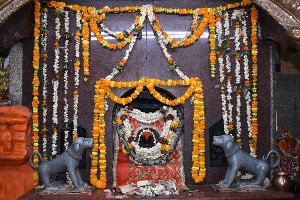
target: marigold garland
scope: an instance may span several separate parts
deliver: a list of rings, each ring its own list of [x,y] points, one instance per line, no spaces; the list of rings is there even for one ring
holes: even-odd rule
[[[131,42],[131,40],[135,31],[131,31],[128,36],[122,32],[116,35],[116,38],[121,41],[117,43],[111,43],[103,38],[98,27],[97,23],[101,23],[105,18],[105,14],[110,13],[116,13],[114,14],[123,13],[128,13],[139,12],[142,8],[142,6],[136,6],[116,7],[112,8],[108,7],[104,7],[100,9],[97,9],[93,7],[82,6],[78,5],[67,5],[63,2],[50,1],[49,6],[62,9],[61,8],[67,7],[73,10],[82,10],[84,14],[84,19],[90,23],[91,29],[94,33],[98,40],[103,46],[112,50],[116,50],[121,49]],[[191,36],[181,41],[175,39],[170,37],[167,33],[163,31],[159,24],[157,17],[156,22],[155,31],[159,30],[163,32],[163,36],[167,41],[171,42],[171,47],[174,48],[185,46],[189,46],[199,39],[203,32],[208,22],[209,15],[213,16],[215,12],[223,12],[227,10],[236,8],[241,6],[245,6],[249,5],[253,1],[247,0],[243,0],[242,2],[238,3],[229,4],[225,6],[221,6],[214,8],[205,8],[187,9],[183,8],[181,9],[167,8],[157,7],[153,7],[153,11],[157,13],[177,14],[182,15],[194,15],[198,13],[205,16],[204,17],[198,27]],[[191,29],[194,30],[195,28],[195,24],[192,24]],[[134,21],[138,21],[138,15]]]
[[[258,18],[258,14],[257,10],[254,6],[250,9],[251,11],[251,35],[252,49],[251,53],[252,59],[252,100],[251,105],[252,105],[251,109],[252,115],[251,119],[252,127],[252,137],[249,143],[251,153],[250,154],[255,157],[257,156],[256,152],[257,148],[258,125],[258,118],[257,120],[258,114],[258,100],[257,95],[258,97],[257,90],[257,60],[258,50],[257,43],[258,35],[257,37],[258,25],[258,21],[257,23]]]
[[[89,64],[90,50],[90,31],[88,22],[84,19],[82,19],[82,37],[83,35],[82,41],[82,45],[83,53],[82,51],[83,59],[84,81],[86,82],[88,81],[90,62]]]
[[[42,131],[41,129],[42,137],[42,155],[45,160],[49,159],[48,158],[47,149],[47,135],[48,131],[47,126],[47,118],[48,114],[47,101],[47,92],[48,94],[47,88],[48,82],[47,75],[48,67],[47,63],[48,57],[47,48],[48,36],[48,32],[49,32],[47,28],[48,22],[48,10],[49,9],[45,8],[43,9],[41,25],[43,32],[42,30],[41,37],[41,44],[42,56],[41,54],[42,62],[42,78],[43,76],[42,83]]]
[[[95,102],[94,113],[94,122],[92,134],[94,141],[94,146],[92,150],[92,156],[90,176],[91,184],[99,188],[106,188],[106,157],[105,134],[105,97],[108,97],[116,103],[124,105],[128,104],[138,97],[144,87],[147,87],[152,95],[158,100],[166,105],[173,106],[184,103],[193,93],[194,95],[194,114],[193,121],[194,119],[193,142],[193,155],[192,176],[196,183],[200,182],[204,179],[206,171],[205,166],[205,137],[204,133],[205,127],[204,102],[204,96],[202,86],[202,82],[197,78],[192,78],[178,81],[172,80],[164,81],[156,79],[141,78],[139,81],[123,82],[118,82],[102,79],[96,82],[94,104]],[[185,93],[181,96],[173,100],[169,100],[161,95],[155,90],[154,86],[189,86]],[[110,88],[125,88],[128,87],[136,87],[136,90],[129,97],[123,98],[118,97],[112,93]],[[100,175],[99,179],[97,176],[98,172]]]
[[[215,76],[216,70],[216,66],[215,68],[217,58],[216,55],[215,38],[215,30],[216,20],[214,15],[212,16],[210,16],[209,31],[209,38],[210,52],[209,56],[210,60],[211,72],[211,77],[214,78]]]
[[[33,122],[32,121],[33,127],[33,134],[32,138],[33,144],[33,151],[38,151],[39,149],[39,116],[38,112],[39,100],[39,87],[40,83],[38,73],[39,73],[40,61],[40,56],[39,39],[40,35],[41,17],[41,11],[40,13],[41,6],[39,2],[39,0],[35,0],[35,9],[34,13],[35,15],[34,36],[34,40],[33,61],[33,67],[34,71],[32,85],[33,83],[33,98],[32,102]],[[33,175],[34,183],[35,187],[36,186],[38,185],[38,173],[36,170]],[[34,165],[38,165],[39,160],[37,156],[34,156],[33,161]]]

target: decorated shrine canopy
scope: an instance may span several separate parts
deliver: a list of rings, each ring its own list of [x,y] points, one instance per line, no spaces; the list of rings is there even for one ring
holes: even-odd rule
[[[210,48],[209,58],[212,78],[219,76],[220,84],[220,92],[225,133],[230,134],[235,127],[237,134],[237,142],[242,143],[242,131],[247,135],[252,156],[256,156],[256,152],[258,129],[257,115],[258,111],[257,92],[257,20],[258,16],[257,11],[250,0],[244,0],[240,2],[217,7],[188,9],[182,8],[170,8],[156,7],[152,5],[98,8],[78,5],[77,4],[69,5],[63,2],[52,1],[48,2],[42,2],[35,0],[35,16],[33,62],[34,73],[33,78],[33,138],[34,150],[41,151],[45,159],[55,156],[57,152],[58,131],[62,129],[61,124],[73,121],[72,139],[77,137],[79,91],[80,80],[88,81],[90,64],[90,41],[92,32],[103,47],[112,51],[116,51],[128,47],[123,58],[113,67],[111,73],[96,83],[93,137],[97,145],[93,149],[91,173],[91,182],[98,187],[106,187],[106,168],[104,134],[105,96],[117,103],[123,105],[127,105],[140,94],[144,87],[148,88],[154,98],[169,106],[175,106],[183,103],[194,94],[194,108],[193,157],[192,176],[196,183],[202,181],[205,175],[204,118],[204,110],[202,88],[202,83],[196,78],[190,78],[183,73],[167,49],[185,47],[195,44],[208,27],[209,35],[208,41]],[[129,82],[118,82],[110,81],[124,68],[135,45],[140,31],[144,28],[145,20],[149,20],[150,24],[168,63],[169,70],[175,73],[183,80],[177,81],[171,80],[165,81],[148,78],[143,78],[137,81]],[[183,38],[177,39],[168,34],[161,25],[158,17],[159,13],[190,16],[192,20],[189,30]],[[103,22],[108,14],[117,14],[120,13],[138,13],[128,31],[118,32],[111,31]],[[167,99],[155,90],[154,86],[180,86],[189,86],[184,95],[173,100]],[[135,91],[129,97],[123,98],[118,97],[111,92],[111,87],[136,87]],[[242,114],[242,102],[245,102],[247,120],[246,127],[242,130],[241,118]],[[69,146],[69,132],[64,130],[64,149]],[[54,27],[47,23],[49,12],[54,13]],[[115,42],[107,41],[103,35],[104,32],[115,38]],[[63,116],[58,116],[58,106],[63,103]],[[52,30],[55,36],[54,41],[50,43],[49,34]],[[48,59],[48,51],[53,51],[54,59]],[[64,90],[63,94],[58,93],[60,87]],[[75,24],[75,28],[71,29],[69,24]],[[71,64],[74,70],[68,70]],[[38,163],[36,156],[33,162]],[[72,36],[75,42],[70,42]],[[51,86],[52,94],[48,91]],[[72,96],[72,101],[67,97]],[[241,101],[243,96],[246,101]],[[68,53],[74,51],[74,55]],[[69,22],[74,19],[74,23]],[[35,176],[37,182],[37,174]]]

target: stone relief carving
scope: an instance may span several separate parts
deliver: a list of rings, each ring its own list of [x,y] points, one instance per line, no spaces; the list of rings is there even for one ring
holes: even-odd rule
[[[254,0],[255,3],[263,9],[270,15],[281,25],[286,29],[290,37],[300,42],[300,18],[299,20],[300,14],[300,0]]]
[[[24,5],[31,0],[7,0],[9,1],[0,0],[0,24],[2,24],[9,16],[15,12]]]

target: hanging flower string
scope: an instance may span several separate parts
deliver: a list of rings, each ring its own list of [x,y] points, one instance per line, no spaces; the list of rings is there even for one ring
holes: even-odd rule
[[[61,36],[60,29],[61,25],[60,18],[62,11],[60,10],[56,10],[55,15],[55,32],[54,51],[54,62],[53,66],[55,78],[52,80],[53,90],[53,102],[52,127],[52,157],[56,155],[57,154],[57,150],[58,128],[58,113],[57,115],[58,109],[58,98],[59,78],[60,78],[59,71],[60,50],[60,40]]]
[[[125,55],[124,56],[120,61],[113,69],[113,71],[105,78],[108,80],[110,80],[122,70],[126,63],[135,44],[138,36],[137,32],[133,37],[131,41],[130,40],[129,48],[125,51]],[[143,6],[140,11],[140,17],[136,18],[136,19],[140,20],[134,23],[137,23],[132,26],[136,27],[139,31],[140,30],[143,28],[145,17],[146,19],[147,11],[147,7],[145,6]]]
[[[69,111],[68,94],[69,86],[68,88],[69,70],[69,55],[68,51],[69,47],[70,31],[69,26],[69,11],[65,10],[64,11],[64,24],[65,32],[64,37],[65,41],[64,48],[64,90],[64,99],[63,97],[64,103],[64,125],[67,125],[69,121]],[[69,144],[68,140],[69,136],[69,130],[64,130],[64,146],[65,150],[68,148]]]
[[[236,128],[237,132],[236,137],[236,142],[240,144],[241,144],[241,132],[242,134],[241,125],[241,95],[242,91],[241,84],[241,75],[240,70],[241,72],[240,59],[241,53],[240,42],[241,36],[242,38],[240,25],[241,17],[241,10],[239,9],[234,11],[232,15],[232,19],[234,24],[234,41],[235,61],[235,83],[236,103]]]
[[[166,44],[170,44],[168,45],[172,48],[176,48],[184,46],[188,46],[192,44],[200,38],[200,37],[203,33],[206,26],[208,22],[208,16],[207,9],[203,8],[204,9],[195,9],[197,10],[187,12],[187,14],[193,14],[193,21],[190,30],[185,37],[179,40],[176,39],[171,37],[167,32],[163,31],[159,21],[154,12],[151,13],[153,21],[152,22],[152,26],[157,35],[161,35],[163,37],[159,38]],[[199,14],[204,15],[204,16],[197,29],[197,23],[199,18]]]
[[[168,52],[165,42],[163,38],[163,34],[159,28],[157,28],[155,27],[160,25],[155,23],[155,18],[156,18],[153,11],[153,7],[149,5],[148,6],[148,18],[151,25],[156,34],[161,48],[166,58],[169,65],[169,69],[170,71],[175,73],[182,79],[187,79],[188,77],[182,72],[174,61],[173,57]]]
[[[93,185],[99,188],[106,188],[106,157],[105,134],[105,122],[104,118],[105,114],[105,98],[106,96],[118,104],[126,105],[130,103],[139,96],[143,89],[143,87],[147,87],[152,95],[161,102],[169,106],[175,106],[184,103],[194,92],[194,112],[193,151],[193,157],[192,176],[195,182],[201,182],[205,176],[205,152],[204,131],[205,127],[204,104],[204,97],[202,87],[202,83],[198,78],[194,78],[176,81],[172,80],[165,81],[154,79],[143,78],[138,81],[124,82],[118,82],[102,79],[96,82],[94,104],[95,102],[94,113],[94,122],[92,134],[95,144],[92,151],[92,155],[90,179]],[[169,100],[156,91],[154,86],[189,86],[185,93],[181,96],[173,100]],[[110,88],[124,88],[127,87],[136,87],[136,89],[129,97],[123,98],[118,97],[111,92]],[[97,176],[98,172],[100,175],[99,179]]]
[[[256,150],[257,152],[257,146],[258,126],[258,121],[257,116],[258,118],[258,113],[257,84],[257,58],[258,52],[257,43],[258,35],[257,37],[258,25],[257,21],[258,19],[258,13],[256,8],[252,6],[251,11],[251,34],[252,50],[251,54],[252,58],[252,103],[251,101],[252,107],[251,106],[252,115],[251,119],[252,127],[252,137],[250,141],[249,142],[250,150],[250,154],[254,157],[258,156],[257,155]]]
[[[47,136],[48,132],[47,125],[47,117],[48,113],[47,102],[47,87],[48,83],[47,76],[47,67],[48,69],[47,63],[48,57],[47,48],[47,44],[49,31],[47,28],[47,24],[48,24],[47,20],[48,14],[48,9],[44,7],[42,15],[41,31],[41,36],[42,62],[42,67],[43,65],[42,71],[42,75],[43,79],[42,83],[42,100],[43,98],[42,105],[42,118],[43,116],[42,123],[42,129],[41,131],[43,140],[42,143],[42,154],[44,159],[46,160],[48,159],[47,148]]]
[[[40,61],[40,50],[39,46],[41,19],[41,11],[40,13],[41,6],[38,0],[35,0],[35,8],[34,13],[35,17],[34,34],[34,40],[33,61],[33,67],[34,71],[32,85],[33,83],[33,98],[32,102],[33,122],[32,121],[33,127],[33,134],[32,138],[33,144],[33,151],[38,151],[39,149],[39,116],[38,112],[39,100],[39,87],[40,83],[38,73],[39,73]],[[34,185],[37,186],[38,184],[38,173],[36,170],[33,175]],[[34,165],[38,165],[39,161],[37,156],[36,155],[33,157],[33,161]]]
[[[112,73],[107,77],[110,81],[118,72],[122,70],[127,61],[125,57],[128,57],[136,39],[135,35],[143,26],[143,24],[137,24],[144,20],[141,20],[139,14],[135,19],[133,24],[130,29],[128,34],[124,32],[118,33],[111,32],[103,23],[107,13],[127,13],[140,11],[148,6],[148,10],[147,14],[150,22],[157,36],[160,45],[166,57],[169,64],[169,69],[177,74],[180,78],[185,79],[187,78],[182,71],[178,68],[171,55],[167,51],[167,43],[172,48],[174,48],[191,45],[200,38],[206,26],[209,22],[209,18],[213,18],[215,12],[223,12],[230,9],[249,5],[252,1],[245,0],[240,3],[235,3],[213,8],[182,9],[178,9],[155,7],[150,6],[152,5],[137,6],[115,7],[114,8],[106,7],[99,9],[92,7],[73,5],[67,5],[63,2],[50,1],[49,6],[54,7],[57,9],[61,9],[67,7],[73,10],[81,10],[84,16],[82,33],[83,32],[87,34],[83,34],[83,53],[84,81],[88,81],[89,71],[89,26],[93,33],[102,46],[111,50],[118,50],[124,48],[126,45],[131,44],[124,57],[113,69]],[[160,13],[164,12],[169,14],[192,15],[193,17],[193,21],[191,26],[191,30],[184,38],[177,40],[173,38],[165,32],[163,30],[160,25],[158,18],[155,16],[154,12]],[[106,32],[116,38],[119,41],[116,43],[112,43],[104,39],[99,28],[99,26]],[[212,77],[214,77],[214,66],[216,61],[216,57],[215,53],[211,53],[210,57],[212,62]],[[199,15],[203,15],[203,18],[198,26],[196,25],[198,21]]]
[[[214,78],[215,76],[216,70],[215,66],[216,62],[216,56],[215,39],[215,17],[213,14],[211,17],[210,15],[209,32],[209,38],[210,52],[209,56],[210,60],[211,72],[211,77]]]
[[[140,17],[139,15],[135,18],[132,30],[130,33],[130,34],[127,38],[126,36],[125,38],[123,33],[115,34],[111,34],[114,35],[118,39],[123,39],[122,41],[115,43],[108,42],[108,41],[104,39],[103,35],[101,33],[96,20],[95,19],[91,19],[90,21],[90,25],[91,29],[95,36],[102,46],[107,48],[111,50],[121,49],[125,47],[126,45],[130,43],[136,33],[136,31],[140,30],[143,25],[142,23],[140,26]],[[105,15],[100,15],[98,22],[101,22],[105,17]],[[109,31],[103,25],[100,27],[104,27],[110,34],[112,32],[110,31]]]
[[[233,129],[233,105],[231,101],[232,99],[232,95],[233,91],[232,88],[232,84],[231,82],[233,78],[232,71],[231,61],[229,53],[226,53],[225,58],[225,66],[227,74],[226,77],[226,89],[227,93],[226,97],[228,109],[228,122],[227,127],[229,131],[232,131]],[[231,41],[230,40],[230,31],[229,27],[230,23],[229,24],[230,18],[229,14],[227,11],[224,15],[224,19],[225,37],[225,48],[226,50],[230,50]]]
[[[249,64],[248,53],[249,49],[248,40],[247,27],[247,23],[246,16],[247,18],[247,13],[244,8],[243,10],[242,8],[242,39],[243,49],[245,53],[243,55],[243,59],[244,79],[245,77],[244,85],[246,89],[245,95],[246,105],[247,124],[248,130],[248,137],[252,137],[251,115],[251,102],[250,83]]]
[[[82,19],[82,25],[83,23],[82,30],[82,37],[83,35],[82,41],[82,45],[83,53],[82,51],[83,59],[83,65],[84,81],[86,82],[88,81],[89,71],[89,62],[90,52],[89,54],[90,46],[90,31],[88,22],[84,19]]]
[[[78,136],[77,132],[78,122],[78,113],[79,93],[79,75],[81,62],[80,61],[80,43],[82,34],[81,33],[82,30],[80,29],[82,28],[81,21],[81,11],[77,10],[79,11],[76,11],[76,24],[75,43],[75,52],[74,71],[74,92],[73,97],[74,103],[73,110],[74,108],[73,119],[73,140],[75,140]]]

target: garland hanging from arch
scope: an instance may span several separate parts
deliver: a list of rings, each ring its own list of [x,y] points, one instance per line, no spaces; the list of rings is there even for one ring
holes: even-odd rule
[[[148,88],[153,97],[162,103],[172,107],[183,103],[194,94],[194,98],[193,102],[194,106],[193,118],[194,124],[194,129],[192,135],[193,146],[192,159],[192,168],[191,170],[193,179],[198,183],[204,179],[206,173],[205,162],[205,125],[204,102],[204,96],[202,86],[202,82],[197,78],[193,78],[175,81],[175,80],[162,81],[157,79],[141,78],[140,80],[128,82],[118,82],[102,79],[96,82],[94,102],[95,103],[94,110],[94,122],[92,134],[94,142],[94,146],[92,150],[91,163],[90,180],[93,185],[99,188],[106,188],[106,156],[105,133],[105,98],[109,98],[113,101],[119,104],[126,105],[130,103],[139,96],[145,86]],[[155,86],[166,86],[170,87],[179,86],[188,86],[188,87],[185,93],[179,97],[173,100],[169,100],[156,91]],[[115,95],[111,90],[111,88],[128,88],[131,87],[136,87],[135,91],[128,97],[122,98]],[[99,174],[99,179],[97,175],[97,174]]]

